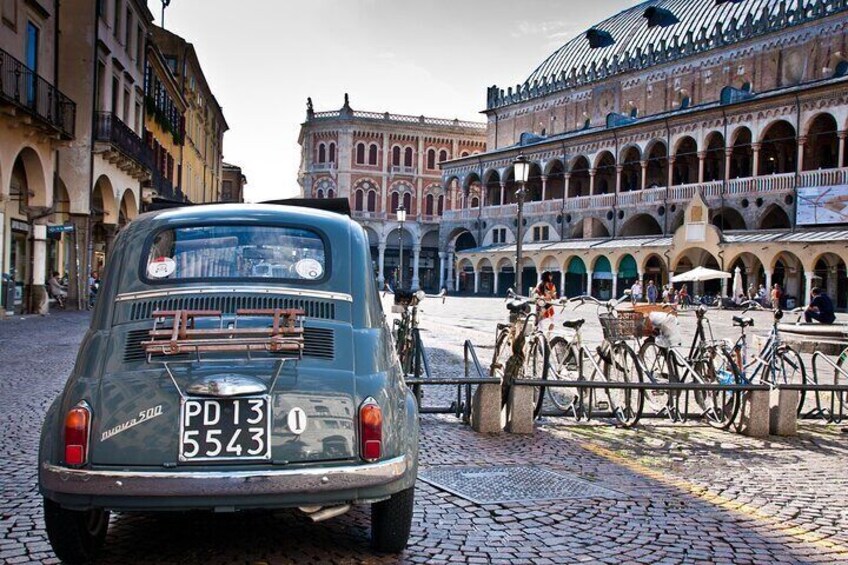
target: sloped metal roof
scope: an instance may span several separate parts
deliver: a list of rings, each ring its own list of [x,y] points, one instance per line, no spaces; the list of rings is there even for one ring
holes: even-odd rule
[[[757,232],[733,233],[725,233],[723,236],[723,243],[794,242],[794,243],[848,241],[848,230],[801,230],[794,232]]]

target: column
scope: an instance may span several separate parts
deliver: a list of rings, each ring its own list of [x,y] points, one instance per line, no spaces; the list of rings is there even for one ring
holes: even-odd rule
[[[568,197],[570,186],[570,181],[571,173],[567,172],[564,175],[563,203]]]
[[[670,156],[667,160],[668,165],[667,176],[667,187],[673,187],[673,177],[675,158],[674,156]]]
[[[613,299],[617,298],[618,290],[618,283],[617,278],[618,274],[615,270],[611,273],[612,277],[611,290]]]
[[[845,145],[846,136],[848,133],[844,130],[837,132],[838,138],[838,160],[837,167],[840,168],[844,167]]]
[[[728,279],[721,279],[721,294],[723,298],[727,298],[728,296],[727,289],[728,283]]]
[[[378,248],[378,274],[377,281],[380,288],[384,286],[385,281],[384,270],[384,264],[386,245],[385,241],[380,241]]]
[[[621,192],[621,180],[623,168],[623,165],[616,165],[615,168],[616,173],[615,192],[617,194]]]
[[[814,271],[805,271],[804,274],[806,283],[805,288],[805,297],[804,304],[809,305],[811,297],[810,298],[810,293],[814,285],[814,278],[815,274]]]
[[[593,168],[589,170],[590,181],[589,192],[590,195],[594,195],[594,184],[596,172],[597,172],[595,168]]]
[[[455,292],[457,287],[454,280],[454,256],[453,251],[448,251],[446,255],[447,263],[446,270],[446,277],[448,284],[452,286]]]
[[[411,286],[411,290],[418,290],[420,286],[419,279],[419,260],[421,248],[420,245],[413,245],[413,272]]]
[[[455,275],[454,286],[454,291],[457,292],[459,291],[460,283],[460,272],[456,271]]]
[[[480,271],[476,269],[474,271],[474,294],[478,294],[479,292],[480,275]]]
[[[439,279],[438,288],[440,292],[445,286],[445,262],[446,252],[438,252],[439,260]]]
[[[731,146],[730,148],[725,148],[725,168],[724,177],[725,181],[729,181],[730,179],[731,166],[733,150]]]
[[[593,273],[591,270],[587,270],[587,276],[586,289],[585,293],[588,295],[592,295],[592,291]]]
[[[800,172],[804,170],[804,157],[805,147],[807,140],[807,136],[799,136],[797,142],[797,160],[796,171]]]
[[[48,298],[45,287],[46,278],[45,274],[46,264],[46,232],[47,226],[42,224],[32,224],[32,231],[31,297],[30,312],[43,315],[47,314],[49,309]]]
[[[753,143],[751,146],[753,153],[752,172],[752,176],[755,177],[759,175],[759,152],[761,147],[761,143]]]
[[[770,298],[772,286],[772,272],[765,269],[764,274],[765,278],[765,282],[766,294],[763,300],[768,303],[770,302]]]
[[[505,192],[506,188],[505,187],[505,183],[501,182],[500,185],[500,206],[504,205],[505,199]]]
[[[499,270],[496,267],[493,272],[493,290],[492,294],[496,296],[498,295]]]
[[[548,177],[544,175],[540,177],[541,179],[541,185],[542,189],[541,194],[541,199],[542,201],[546,200],[546,184]]]
[[[698,151],[697,155],[699,163],[698,178],[698,183],[704,183],[705,162],[706,156],[706,151]]]
[[[87,288],[89,268],[87,264],[87,226],[89,219],[89,215],[71,214],[70,218],[75,230],[70,234],[73,239],[69,260],[70,266],[68,296],[67,304],[81,310],[87,308]]]
[[[641,189],[644,190],[647,188],[647,174],[648,164],[649,164],[648,160],[640,160],[641,172]]]

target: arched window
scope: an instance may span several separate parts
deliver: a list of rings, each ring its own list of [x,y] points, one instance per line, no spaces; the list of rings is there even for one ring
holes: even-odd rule
[[[438,216],[442,216],[444,211],[444,195],[439,195],[438,199],[437,210],[437,214]]]
[[[464,158],[469,156],[469,152],[467,151],[462,151],[461,153],[461,157]]]
[[[333,189],[329,189],[327,193],[327,198],[334,198],[335,194]]]
[[[367,208],[369,212],[376,212],[376,191],[370,190],[368,193]]]
[[[356,164],[365,164],[365,143],[358,143],[356,149]]]
[[[322,142],[318,147],[318,163],[324,163],[326,160],[326,148],[325,146]]]
[[[378,165],[378,146],[375,144],[371,144],[369,148],[369,152],[368,163],[370,165]]]
[[[404,155],[404,167],[413,167],[413,149],[410,147],[406,147]]]
[[[329,162],[334,163],[336,155],[335,156],[336,151],[336,147],[335,143],[331,142],[329,145]]]
[[[435,159],[436,155],[435,149],[430,148],[427,153],[427,168],[431,170],[436,169],[436,163]]]
[[[425,215],[432,216],[433,214],[433,210],[434,198],[432,194],[428,194],[425,199]]]
[[[324,197],[324,194],[323,189],[318,189],[316,193],[316,198],[321,199],[325,198]]]
[[[440,163],[445,161],[448,160],[448,152],[444,149],[439,152],[438,162]]]
[[[396,213],[398,208],[399,202],[398,192],[392,192],[391,197],[390,209],[391,213]]]
[[[401,150],[399,146],[395,146],[392,151],[392,166],[401,166]]]
[[[356,190],[355,196],[354,209],[358,211],[363,211],[363,190]]]
[[[479,205],[479,200],[476,196],[472,198],[471,203],[471,207],[473,208],[477,208]]]
[[[407,214],[412,215],[412,206],[411,208],[412,201],[412,197],[411,193],[407,192],[403,196],[403,203],[404,207],[407,212]]]

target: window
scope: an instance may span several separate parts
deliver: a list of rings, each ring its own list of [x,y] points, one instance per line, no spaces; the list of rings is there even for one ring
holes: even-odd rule
[[[120,85],[120,81],[117,76],[113,76],[112,85],[112,97],[111,106],[110,110],[113,115],[117,116],[118,111],[119,107]]]
[[[433,216],[434,197],[432,194],[428,194],[425,199],[425,215]]]
[[[131,119],[130,110],[131,98],[131,94],[129,90],[125,88],[123,94],[123,120],[125,124],[129,125],[133,123]]]
[[[26,87],[27,91],[27,101],[29,106],[34,106],[37,102],[37,76],[39,61],[39,53],[40,29],[31,22],[27,22],[26,47],[26,66],[30,68],[33,72],[27,75]]]
[[[325,146],[322,142],[318,147],[318,163],[324,163],[326,160],[326,150]]]
[[[479,205],[479,200],[476,196],[472,198],[471,203],[471,207],[473,208],[477,208]]]
[[[124,38],[125,44],[127,48],[128,54],[130,51],[132,43],[133,17],[131,9],[128,6],[126,10],[125,23],[125,34]]]
[[[142,27],[138,26],[136,30],[136,60],[139,68],[141,68],[143,64],[144,58],[144,33]]]
[[[142,123],[142,114],[143,114],[141,101],[138,99],[135,104],[135,126],[136,132],[143,132]]]
[[[438,200],[437,210],[437,214],[438,216],[442,216],[443,215],[444,207],[444,195],[439,195]]]
[[[533,241],[545,241],[549,239],[549,226],[535,226],[533,229]]]
[[[438,162],[440,163],[445,161],[448,160],[448,152],[444,149],[439,152]]]
[[[375,144],[371,144],[369,148],[369,152],[368,163],[370,165],[378,165],[378,146]]]
[[[461,156],[463,158],[467,157],[469,156],[469,152],[467,151],[462,151]]]
[[[403,195],[403,204],[405,209],[408,214],[412,215],[412,194],[408,192]]]
[[[496,244],[502,243],[506,243],[506,236],[507,232],[506,228],[495,228],[493,231],[493,243]]]
[[[365,147],[364,143],[358,143],[356,147],[356,164],[365,164]]]
[[[332,188],[327,191],[327,198],[333,198],[335,197],[335,193],[333,189]]]
[[[226,180],[222,182],[222,186],[221,201],[232,201],[232,181]]]
[[[401,151],[400,147],[396,146],[392,150],[392,162],[393,166],[399,167],[401,164]]]
[[[335,143],[331,142],[329,145],[329,159],[328,157],[329,162],[334,163],[335,161],[335,154],[336,148]]]
[[[17,0],[2,0],[2,19],[4,23],[14,30],[17,28]]]
[[[376,211],[376,191],[370,190],[368,194],[367,208],[370,213]]]
[[[113,33],[115,37],[119,39],[120,27],[120,20],[122,9],[121,0],[115,0],[114,4],[113,19]]]
[[[427,168],[433,170],[431,169],[435,169],[435,163],[436,153],[434,149],[429,149],[427,153]]]
[[[411,147],[407,147],[405,151],[404,158],[404,166],[412,168],[413,164],[413,150]]]
[[[262,279],[317,280],[324,277],[327,265],[325,243],[317,233],[306,229],[272,226],[214,225],[168,229],[157,233],[146,252],[148,258],[143,278],[147,280],[164,280],[171,281],[193,279]]]
[[[397,192],[392,192],[391,197],[390,209],[391,213],[396,213],[398,208],[399,202],[399,197]]]
[[[356,190],[355,196],[354,209],[358,211],[363,211],[363,190]]]

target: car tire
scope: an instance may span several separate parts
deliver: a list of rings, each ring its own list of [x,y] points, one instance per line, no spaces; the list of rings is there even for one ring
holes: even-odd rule
[[[414,498],[414,486],[394,494],[387,500],[372,504],[371,509],[371,545],[377,551],[387,553],[398,553],[406,547],[410,533],[413,514]]]
[[[97,509],[85,511],[77,511],[64,508],[56,502],[45,498],[43,506],[46,530],[51,545],[57,557],[66,564],[89,563],[94,560],[104,543],[109,523],[109,511]]]

